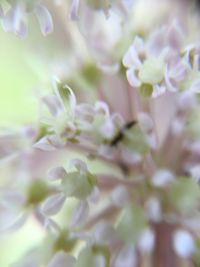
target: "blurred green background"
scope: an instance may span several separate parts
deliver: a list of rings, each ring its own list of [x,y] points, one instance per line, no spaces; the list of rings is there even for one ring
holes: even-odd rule
[[[13,34],[5,33],[0,28],[0,126],[8,126],[19,125],[23,123],[29,123],[37,120],[38,114],[38,104],[36,100],[35,89],[37,86],[47,80],[47,74],[44,67],[38,63],[34,66],[27,60],[30,58],[29,53],[30,49],[29,45],[30,39],[21,40]],[[6,267],[15,261],[26,251],[28,246],[36,244],[42,238],[42,232],[40,228],[33,220],[29,220],[23,228],[15,233],[8,235],[0,235],[0,267]]]

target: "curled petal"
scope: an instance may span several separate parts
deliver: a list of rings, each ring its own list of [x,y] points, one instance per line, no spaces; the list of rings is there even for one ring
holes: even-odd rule
[[[57,167],[56,167],[49,170],[47,175],[48,175],[49,180],[51,180],[64,179],[67,175],[67,173],[65,169],[61,166]]]
[[[88,201],[81,201],[74,213],[72,217],[71,224],[70,222],[70,227],[78,226],[83,224],[86,220],[88,218],[89,212],[89,206],[87,202]]]
[[[44,36],[45,36],[53,31],[53,21],[51,15],[47,9],[44,6],[40,5],[36,5],[35,9],[34,10],[35,15],[36,15],[39,22],[41,31]]]
[[[71,20],[78,20],[79,16],[78,17],[79,4],[80,0],[72,0],[72,2],[70,10],[70,16]]]
[[[166,92],[166,87],[161,85],[162,86],[158,85],[155,85],[154,88],[152,95],[152,97],[156,98],[156,97],[160,96]]]
[[[137,78],[135,74],[135,70],[132,68],[128,70],[127,71],[126,73],[129,84],[134,87],[140,87],[141,85],[141,81]]]
[[[101,113],[105,114],[106,117],[110,116],[108,115],[110,114],[108,105],[104,102],[102,101],[97,101],[95,104],[95,110],[98,112],[103,112]]]
[[[131,68],[131,67],[138,68],[142,65],[140,64],[142,64],[138,54],[138,51],[136,49],[137,45],[139,50],[139,44],[143,44],[143,40],[138,37],[136,37],[137,39],[136,38],[133,44],[129,49],[125,55],[123,59],[123,62],[124,66]]]
[[[76,159],[74,159],[70,161],[70,165],[76,168],[81,174],[85,174],[86,173],[88,169],[87,170],[87,165],[82,160]]]
[[[54,89],[55,87],[55,92],[62,106],[63,110],[64,110],[71,113],[72,114],[74,113],[77,103],[75,94],[74,94],[72,89],[67,85],[66,84],[63,86],[60,81],[56,78],[53,81]]]

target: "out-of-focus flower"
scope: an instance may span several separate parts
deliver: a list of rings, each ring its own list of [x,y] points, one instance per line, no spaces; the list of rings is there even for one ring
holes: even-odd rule
[[[155,97],[161,95],[167,90],[174,92],[180,90],[180,83],[186,78],[190,68],[189,63],[185,57],[181,57],[180,54],[184,44],[183,39],[183,34],[181,29],[175,20],[170,26],[162,28],[153,32],[147,41],[145,41],[141,38],[137,36],[134,40],[133,43],[123,58],[123,64],[128,68],[127,73],[127,78],[131,86],[138,88],[142,94]]]
[[[42,179],[34,179],[25,183],[24,188],[24,192],[15,186],[12,188],[2,190],[1,195],[1,210],[0,215],[2,219],[1,222],[1,231],[5,231],[10,230],[21,227],[24,223],[29,215],[32,213],[36,216],[42,225],[46,225],[49,221],[48,216],[55,214],[59,211],[64,203],[65,199],[65,195],[60,191],[58,186],[54,186],[50,185]]]
[[[195,243],[191,234],[188,232],[184,230],[177,230],[174,234],[174,242],[173,244],[175,252],[181,257],[186,258],[192,255],[195,251]]]
[[[121,13],[125,13],[125,14],[129,12],[134,2],[134,0],[127,0],[123,1],[119,0],[93,0],[95,1],[87,0],[82,1],[76,0],[72,0],[70,14],[71,19],[76,20],[80,18],[79,14],[79,10],[84,7],[83,6],[83,5],[87,5],[90,8],[94,10],[103,10],[106,16],[107,16],[108,18],[110,9],[116,9],[120,10]]]
[[[3,29],[7,32],[12,32],[16,34],[21,37],[25,37],[27,35],[28,31],[28,17],[29,13],[34,13],[37,18],[40,25],[40,28],[43,35],[47,35],[53,31],[53,23],[51,15],[45,5],[41,4],[41,1],[37,0],[36,1],[20,0],[21,1],[17,0],[10,1],[8,0],[10,6],[2,16],[2,23]]]

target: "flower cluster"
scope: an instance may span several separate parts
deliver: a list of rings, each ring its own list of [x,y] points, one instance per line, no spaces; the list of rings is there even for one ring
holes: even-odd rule
[[[51,15],[46,7],[42,4],[40,0],[33,1],[27,0],[7,0],[9,7],[5,4],[5,7],[0,5],[0,18],[2,19],[2,23],[3,29],[7,32],[12,32],[21,37],[25,37],[27,35],[28,31],[28,17],[30,13],[34,13],[38,20],[42,34],[46,35],[52,32],[53,30],[53,23]]]
[[[33,216],[45,231],[45,237],[42,243],[32,249],[17,263],[12,266],[19,267],[89,267],[128,267],[147,266],[164,267],[199,266],[200,262],[199,230],[200,222],[200,212],[199,208],[200,192],[199,186],[200,176],[200,133],[198,125],[200,77],[200,46],[197,35],[191,36],[178,15],[172,21],[168,15],[164,24],[141,37],[135,33],[130,43],[125,45],[123,56],[115,57],[119,67],[113,71],[100,67],[96,61],[85,70],[88,61],[76,71],[86,80],[97,72],[98,79],[94,78],[90,84],[93,91],[79,90],[66,84],[77,84],[68,77],[64,80],[53,79],[53,93],[42,95],[40,100],[42,104],[39,125],[16,131],[4,131],[0,136],[0,158],[12,167],[10,172],[11,180],[7,179],[0,191],[0,232],[21,228],[28,217]],[[26,24],[20,17],[15,18],[16,10],[28,10],[38,13],[42,31],[49,30],[50,17],[39,1],[33,2],[12,1],[13,5],[3,19],[3,25],[8,19],[12,25],[11,31],[21,32]],[[82,5],[109,13],[110,8],[132,6],[132,1],[81,1],[73,0],[71,6],[71,17],[76,20]],[[69,158],[69,150],[80,154],[68,164],[61,163],[64,155],[64,161]],[[119,40],[113,46],[122,46],[123,40]],[[70,201],[72,213],[66,216]],[[187,7],[184,15],[188,16],[189,12]],[[60,213],[65,219],[57,218]]]

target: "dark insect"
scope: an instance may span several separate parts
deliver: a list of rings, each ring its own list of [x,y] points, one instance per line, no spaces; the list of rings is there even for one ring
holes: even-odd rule
[[[111,142],[110,145],[110,146],[114,147],[112,146],[117,146],[119,142],[121,142],[123,140],[125,131],[132,128],[132,127],[138,122],[134,120],[134,121],[127,122],[123,127],[116,135]]]

